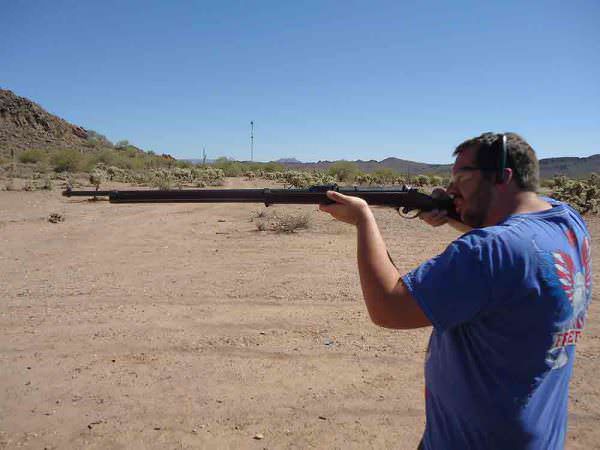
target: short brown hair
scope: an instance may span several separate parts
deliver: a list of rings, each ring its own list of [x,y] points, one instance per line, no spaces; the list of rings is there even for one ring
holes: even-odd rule
[[[515,133],[509,132],[504,133],[507,139],[507,146],[506,167],[513,169],[513,178],[521,190],[536,192],[539,186],[539,163],[534,150],[522,137]],[[498,148],[499,140],[502,139],[502,134],[487,132],[477,137],[469,139],[457,146],[453,153],[454,157],[467,148],[475,148],[476,153],[475,162],[479,168],[499,168],[499,159]]]

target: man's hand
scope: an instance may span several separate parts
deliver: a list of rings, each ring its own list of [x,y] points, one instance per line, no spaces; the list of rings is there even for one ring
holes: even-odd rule
[[[438,227],[442,225],[447,224],[459,231],[464,233],[470,231],[471,227],[458,220],[448,217],[448,212],[445,210],[434,210],[419,213],[419,218],[434,227]],[[437,198],[447,198],[449,197],[446,191],[440,188],[435,188],[432,193],[432,197]]]
[[[366,201],[357,197],[344,195],[335,191],[327,191],[326,196],[336,203],[330,204],[323,204],[319,205],[319,209],[330,214],[336,219],[353,225],[357,225],[363,220],[369,217],[372,213]]]
[[[439,210],[435,209],[435,210],[421,212],[418,217],[433,227],[437,227],[448,223],[447,210]],[[441,188],[437,188],[433,190],[431,197],[436,198],[445,198],[449,197],[445,190]]]

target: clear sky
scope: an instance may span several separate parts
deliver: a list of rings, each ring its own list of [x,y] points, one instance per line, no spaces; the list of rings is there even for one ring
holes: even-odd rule
[[[112,141],[125,139],[145,149],[169,153],[179,158],[200,158],[205,145],[209,159],[221,156],[250,159],[250,120],[255,122],[255,160],[266,161],[288,156],[309,162],[324,159],[382,159],[390,156],[432,163],[450,163],[452,148],[463,140],[486,131],[519,131],[543,157],[600,154],[600,0],[498,1],[253,1],[61,1],[3,1],[0,6],[0,87],[29,98],[67,120],[106,135]]]

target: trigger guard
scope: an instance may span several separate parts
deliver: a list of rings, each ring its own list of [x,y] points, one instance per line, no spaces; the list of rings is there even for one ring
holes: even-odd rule
[[[420,210],[411,210],[405,207],[401,207],[403,208],[397,208],[397,211],[400,216],[405,219],[414,219],[418,217],[420,213]],[[409,215],[410,211],[415,211],[414,215]]]

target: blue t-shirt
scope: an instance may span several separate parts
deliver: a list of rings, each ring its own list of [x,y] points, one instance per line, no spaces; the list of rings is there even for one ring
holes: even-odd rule
[[[423,443],[426,450],[511,449],[544,450],[563,449],[567,427],[568,388],[575,354],[575,345],[582,332],[591,295],[591,275],[590,236],[583,219],[570,206],[545,198],[554,208],[542,212],[512,215],[498,225],[472,230],[450,244],[444,252],[403,277],[404,282],[434,327],[427,352],[425,368],[426,400],[426,424]]]

